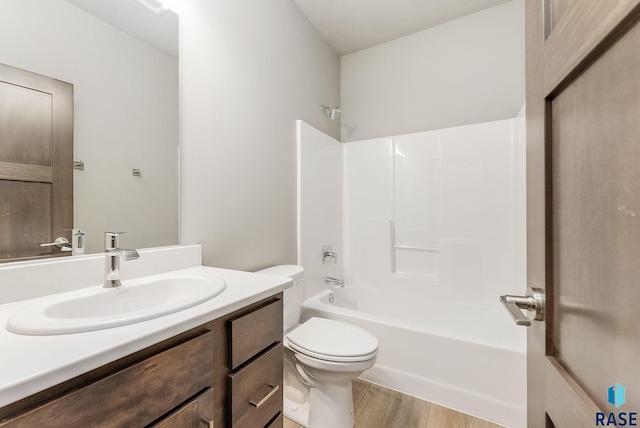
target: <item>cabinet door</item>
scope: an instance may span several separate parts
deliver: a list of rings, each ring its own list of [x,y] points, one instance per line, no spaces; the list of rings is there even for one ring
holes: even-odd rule
[[[196,397],[174,411],[157,423],[152,425],[151,428],[213,428],[213,390],[208,388]]]

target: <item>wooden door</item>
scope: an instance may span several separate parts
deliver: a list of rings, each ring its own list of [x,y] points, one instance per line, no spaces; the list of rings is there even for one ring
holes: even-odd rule
[[[4,261],[71,254],[54,247],[40,247],[41,243],[53,242],[59,236],[69,239],[73,221],[73,85],[48,77],[0,64],[0,260]]]
[[[528,332],[528,427],[580,427],[634,425],[640,422],[632,414],[640,411],[640,333],[636,309],[640,299],[640,0],[525,0],[526,34],[528,253],[528,286],[547,289],[546,321],[533,323]]]

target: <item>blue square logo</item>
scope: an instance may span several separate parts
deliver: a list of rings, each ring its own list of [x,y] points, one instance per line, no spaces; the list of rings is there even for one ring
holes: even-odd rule
[[[621,384],[616,383],[615,385],[608,388],[608,402],[613,405],[617,408],[625,403],[625,389]]]

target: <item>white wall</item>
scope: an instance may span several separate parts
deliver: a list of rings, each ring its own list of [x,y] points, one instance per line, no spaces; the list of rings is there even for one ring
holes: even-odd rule
[[[85,171],[74,171],[74,225],[87,231],[88,252],[104,251],[103,236],[105,230],[121,230],[133,232],[123,242],[140,248],[178,243],[178,60],[107,24],[62,0],[0,0],[0,62],[71,83],[75,91],[74,144],[74,159],[85,161]],[[143,176],[139,179],[131,175],[131,168],[141,168]]]
[[[523,32],[523,0],[514,0],[423,31],[341,57],[341,94],[342,122],[341,137],[344,142],[415,132],[516,117],[524,101]]]
[[[183,244],[200,243],[203,247],[204,264],[246,270],[254,270],[277,264],[296,263],[296,120],[300,119],[337,138],[339,134],[339,121],[331,122],[319,110],[320,104],[339,105],[339,58],[290,0],[183,0],[176,5],[180,19],[181,128],[181,234]]]

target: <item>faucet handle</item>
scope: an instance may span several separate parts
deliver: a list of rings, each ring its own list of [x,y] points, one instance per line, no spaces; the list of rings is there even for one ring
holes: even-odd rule
[[[72,232],[72,236],[79,235],[86,235],[86,234],[83,229],[77,228],[73,228],[71,229],[64,229],[64,231],[70,231]]]
[[[331,245],[324,245],[322,248],[322,263],[325,265],[332,263],[335,264],[337,263],[337,253],[333,252],[332,247]]]
[[[116,237],[122,235],[128,234],[131,232],[107,232],[109,231],[105,232],[105,237],[108,236],[112,237]]]
[[[110,250],[117,249],[119,245],[119,236],[130,233],[128,232],[105,232],[105,250]]]

